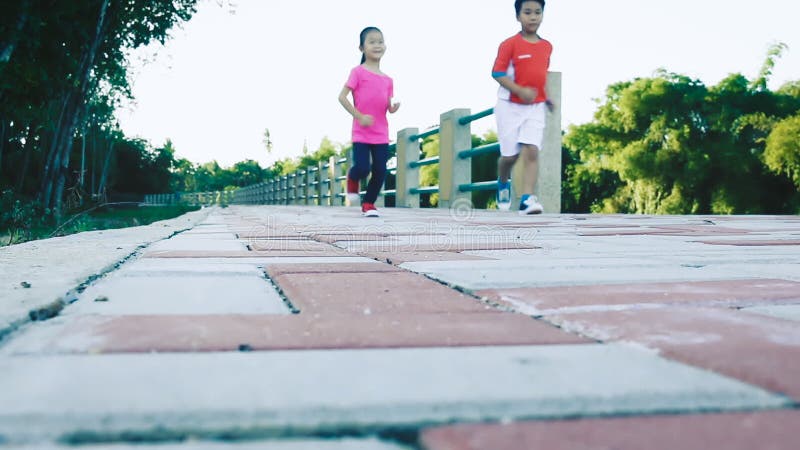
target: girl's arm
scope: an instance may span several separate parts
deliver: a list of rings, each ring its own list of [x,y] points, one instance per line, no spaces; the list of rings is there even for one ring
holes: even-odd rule
[[[351,89],[345,85],[340,93],[338,98],[340,103],[351,116],[352,116],[363,126],[367,127],[372,125],[373,121],[372,116],[368,115],[361,114],[350,101],[348,97],[351,93]]]
[[[400,102],[399,102],[394,99],[390,99],[389,104],[388,112],[393,114],[397,112],[399,110],[400,106]]]

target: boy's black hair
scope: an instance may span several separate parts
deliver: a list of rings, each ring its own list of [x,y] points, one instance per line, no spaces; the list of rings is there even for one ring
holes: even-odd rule
[[[382,32],[378,27],[370,26],[363,29],[360,34],[360,41],[359,48],[363,48],[364,44],[365,44],[367,35],[371,32],[375,31],[382,34]],[[362,54],[361,63],[362,65],[366,60],[366,56]]]
[[[524,3],[528,1],[533,1],[539,3],[544,10],[545,6],[545,0],[515,0],[515,7],[516,15],[519,16],[520,14],[523,3]]]

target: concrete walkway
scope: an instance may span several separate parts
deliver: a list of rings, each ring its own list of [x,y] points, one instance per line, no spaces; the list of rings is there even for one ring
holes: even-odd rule
[[[363,219],[355,208],[232,207],[208,209],[147,227],[84,234],[0,249],[0,448],[356,450],[681,449],[795,449],[800,409],[800,217],[594,216],[556,215],[525,217],[500,212],[386,209],[381,219]]]

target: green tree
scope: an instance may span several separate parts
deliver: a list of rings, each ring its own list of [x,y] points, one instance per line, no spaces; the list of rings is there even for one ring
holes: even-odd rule
[[[564,203],[569,208],[606,212],[673,214],[718,213],[769,213],[792,212],[798,192],[787,178],[770,171],[762,160],[765,144],[774,124],[800,110],[800,98],[784,93],[766,91],[761,81],[751,83],[741,74],[733,74],[709,89],[701,81],[660,70],[654,77],[610,85],[591,123],[570,128],[564,139],[566,150],[564,177],[565,192],[572,198]]]
[[[782,120],[775,124],[766,140],[766,146],[764,154],[764,161],[768,168],[775,173],[783,174],[790,178],[796,187],[800,190],[800,113],[798,115]]]
[[[45,206],[59,210],[66,186],[82,186],[91,167],[89,136],[103,130],[108,133],[115,127],[105,126],[119,99],[130,96],[127,74],[127,55],[129,51],[154,41],[164,42],[168,32],[175,24],[188,20],[194,14],[196,0],[91,0],[80,2],[61,2],[53,0],[25,0],[18,2],[3,2],[0,16],[0,162],[6,154],[14,164],[37,166],[38,196]],[[26,169],[15,183],[3,177],[0,182],[26,187],[29,173]],[[80,147],[77,167],[71,165],[77,155],[72,149],[77,143]],[[112,134],[106,134],[101,140],[109,141]],[[0,174],[7,166],[0,163]]]
[[[230,170],[231,174],[231,180],[233,184],[228,186],[243,187],[259,183],[265,179],[266,171],[255,161],[250,159],[236,163]]]

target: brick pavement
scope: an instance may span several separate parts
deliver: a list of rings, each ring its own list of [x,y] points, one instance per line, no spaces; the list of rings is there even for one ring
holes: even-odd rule
[[[800,325],[800,217],[577,216],[552,214],[529,219],[490,211],[455,216],[440,210],[386,210],[382,219],[363,219],[354,208],[235,207],[213,210],[202,222],[173,237],[149,242],[99,278],[87,280],[55,318],[9,329],[0,349],[0,372],[8,379],[0,389],[0,446],[57,447],[65,443],[87,448],[99,441],[125,448],[134,441],[181,442],[162,448],[389,449],[473,449],[796,448],[790,431],[800,424]],[[47,266],[47,241],[42,241],[29,264]],[[63,291],[77,288],[80,282],[63,282]]]

